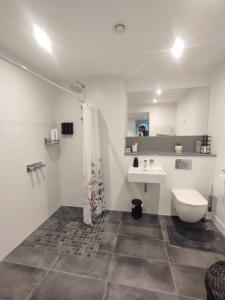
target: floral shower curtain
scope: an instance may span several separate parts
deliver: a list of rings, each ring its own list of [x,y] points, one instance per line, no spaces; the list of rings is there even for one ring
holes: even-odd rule
[[[102,164],[101,152],[100,147],[99,126],[98,119],[98,112],[97,108],[87,103],[82,104],[83,112],[83,161],[83,171],[84,187],[85,191],[84,196],[84,200],[83,219],[85,224],[92,225],[96,219],[100,218],[105,208],[104,191]]]

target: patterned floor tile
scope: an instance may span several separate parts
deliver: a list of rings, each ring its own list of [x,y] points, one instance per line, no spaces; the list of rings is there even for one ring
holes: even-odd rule
[[[43,248],[60,253],[71,255],[76,255],[90,258],[94,258],[103,239],[103,233],[105,229],[107,220],[107,212],[103,214],[102,218],[99,219],[94,222],[93,226],[89,226],[83,223],[82,210],[81,208],[69,207],[61,207],[24,241],[23,240],[22,246],[38,249],[43,249]],[[118,217],[112,215],[112,219]]]

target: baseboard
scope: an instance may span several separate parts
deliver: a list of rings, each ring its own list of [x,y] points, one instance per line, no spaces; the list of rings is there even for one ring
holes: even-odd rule
[[[213,215],[212,218],[212,219],[214,223],[221,233],[225,236],[225,224],[223,224],[223,223],[217,216]]]

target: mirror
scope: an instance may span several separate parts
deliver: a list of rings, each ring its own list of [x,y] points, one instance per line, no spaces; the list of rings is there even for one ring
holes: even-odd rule
[[[186,88],[174,89],[158,91],[147,91],[127,92],[128,108],[127,133],[127,137],[138,136],[173,136],[202,135],[207,133],[208,121],[209,99],[209,87],[199,87],[195,88]]]

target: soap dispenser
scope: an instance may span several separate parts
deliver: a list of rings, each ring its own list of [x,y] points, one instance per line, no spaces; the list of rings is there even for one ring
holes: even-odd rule
[[[139,158],[135,157],[133,163],[133,167],[138,168],[139,164],[138,159]]]

